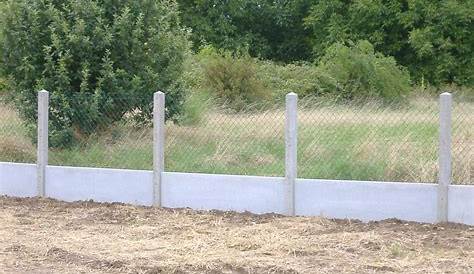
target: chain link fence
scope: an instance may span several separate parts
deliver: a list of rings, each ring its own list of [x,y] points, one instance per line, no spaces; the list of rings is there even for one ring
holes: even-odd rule
[[[35,132],[33,128],[28,128],[27,124],[21,119],[19,114],[9,99],[5,96],[0,96],[0,161],[3,162],[30,163],[36,163],[36,146],[33,141]]]
[[[234,114],[221,110],[211,110],[204,114],[200,122],[192,125],[184,125],[168,123],[166,129],[165,170],[169,171],[247,175],[276,176],[284,176],[285,170],[285,147],[284,132],[285,118],[284,110],[277,109],[260,112],[255,112]]]
[[[300,100],[298,112],[298,178],[423,182],[436,182],[438,171],[439,104],[437,100],[424,98],[410,101],[407,105],[390,106],[371,103],[348,106],[319,102]],[[165,171],[244,175],[285,176],[285,111],[281,108],[273,108],[269,110],[235,113],[220,108],[209,108],[197,122],[191,123],[166,121]],[[153,162],[153,127],[151,123],[152,95],[137,98],[119,97],[112,102],[93,102],[79,98],[69,101],[68,106],[74,113],[66,112],[57,105],[55,99],[50,99],[50,113],[49,148],[49,165],[119,168],[151,170]],[[453,182],[457,184],[472,184],[474,175],[474,103],[463,100],[453,102],[452,152],[453,156]],[[0,161],[34,163],[36,158],[35,130],[24,123],[13,106],[5,98],[0,98]],[[55,125],[54,121],[59,121],[69,126]]]
[[[299,115],[298,176],[304,178],[393,181],[420,182],[437,182],[438,148],[438,104],[436,100],[428,101],[424,100],[419,102],[414,102],[408,106],[390,106],[373,103],[354,106],[324,106],[308,108],[300,107]]]
[[[49,165],[70,166],[152,170],[153,152],[152,148],[153,140],[151,113],[153,101],[152,96],[134,97],[114,97],[105,101],[83,97],[79,95],[69,100],[66,106],[58,106],[54,98],[50,98],[49,153]],[[55,122],[60,124],[55,127]]]
[[[474,102],[457,99],[455,95],[454,98],[452,114],[453,131],[452,142],[452,150],[453,184],[474,184]]]

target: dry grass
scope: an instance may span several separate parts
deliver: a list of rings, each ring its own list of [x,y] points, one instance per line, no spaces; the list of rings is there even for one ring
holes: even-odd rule
[[[18,116],[18,114],[12,107],[5,105],[0,102],[0,156],[1,161],[22,162],[34,162],[36,153],[35,148],[30,139],[26,135],[26,130],[21,120]]]
[[[433,182],[437,181],[438,111],[438,104],[436,100],[424,98],[414,98],[410,106],[393,108],[383,106],[373,103],[357,106],[323,105],[308,105],[301,108],[298,115],[299,129],[299,176],[306,178],[377,180],[417,182]],[[173,158],[167,167],[174,171],[229,173],[278,176],[284,175],[283,165],[278,165],[284,158],[284,111],[279,108],[257,113],[230,114],[220,111],[213,111],[206,114],[199,125],[190,126],[168,125],[167,158]],[[455,103],[453,111],[454,130],[453,138],[454,182],[468,184],[473,183],[474,169],[473,161],[474,145],[474,103]],[[215,168],[207,168],[190,164],[187,159],[183,159],[183,155],[194,161],[204,161]],[[247,162],[252,162],[254,166],[246,166]],[[176,151],[181,156],[173,157]],[[179,153],[186,149],[188,153]],[[223,164],[220,169],[214,167]]]
[[[364,224],[356,221],[342,221],[303,217],[290,218],[274,215],[257,215],[226,212],[199,212],[186,209],[158,209],[116,204],[100,204],[89,202],[65,203],[47,199],[24,199],[0,197],[0,270],[10,273],[146,273],[342,273],[392,272],[405,273],[474,273],[474,228],[460,225],[436,225],[402,222],[394,220]]]

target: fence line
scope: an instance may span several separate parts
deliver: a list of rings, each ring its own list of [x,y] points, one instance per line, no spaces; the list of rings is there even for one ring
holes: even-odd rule
[[[440,97],[439,145],[438,152],[439,160],[437,220],[440,222],[444,222],[448,221],[448,190],[452,180],[451,137],[451,129],[452,125],[451,121],[452,97],[451,93],[445,92]],[[287,215],[295,215],[295,182],[297,178],[297,122],[297,96],[294,92],[286,95],[285,161],[285,180],[287,188],[285,195]],[[154,93],[153,120],[153,205],[158,206],[162,206],[162,175],[165,171],[164,167],[165,131],[165,94],[161,92]],[[45,171],[48,164],[48,107],[49,93],[43,90],[38,93],[38,122],[37,163],[37,196],[45,196]]]

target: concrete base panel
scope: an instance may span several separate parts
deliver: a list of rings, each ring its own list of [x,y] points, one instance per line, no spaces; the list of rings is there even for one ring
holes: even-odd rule
[[[437,219],[437,184],[376,182],[327,180],[297,179],[295,183],[295,207],[296,215],[357,219],[364,221],[370,221],[394,218],[403,220],[434,223]],[[229,210],[241,212],[288,214],[288,185],[282,177],[266,177],[162,172],[162,203],[163,207],[179,208],[188,207],[194,209],[213,210]],[[152,171],[47,166],[46,171],[45,196],[66,201],[92,200],[99,202],[118,202],[149,206],[153,204],[153,175]],[[19,197],[31,197],[37,195],[36,165],[32,164],[0,163],[0,195]],[[451,185],[449,189],[448,219],[452,222],[474,225],[474,186]]]

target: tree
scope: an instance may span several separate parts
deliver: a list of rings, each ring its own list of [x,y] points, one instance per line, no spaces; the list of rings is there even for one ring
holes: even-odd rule
[[[403,64],[405,64],[408,45],[408,32],[400,20],[400,15],[407,10],[406,2],[398,0],[367,0],[359,1],[337,0],[320,0],[311,9],[310,15],[304,20],[307,27],[312,29],[313,34],[312,39],[314,54],[318,59],[325,53],[325,49],[338,42],[356,41],[362,39],[367,40],[374,45],[375,49],[387,55],[393,56]]]
[[[216,48],[234,51],[246,48],[252,56],[279,61],[288,62],[307,59],[311,58],[311,47],[307,38],[310,33],[303,25],[303,20],[308,14],[310,6],[316,0],[196,0],[179,0],[182,22],[192,30],[191,36],[196,52],[203,46],[209,44]]]
[[[403,16],[403,22],[405,26],[409,31],[409,35],[408,42],[414,53],[413,56],[412,74],[419,78],[423,77],[429,81],[436,84],[444,82],[457,83],[457,84],[474,86],[474,0],[457,0],[437,1],[417,0],[408,2],[408,10]]]
[[[143,118],[149,118],[151,111],[152,93],[158,90],[164,91],[167,95],[166,114],[168,118],[175,117],[180,110],[183,94],[180,79],[183,69],[183,61],[188,50],[187,31],[181,27],[176,3],[171,0],[18,0],[8,0],[3,11],[4,15],[1,20],[1,50],[2,74],[11,80],[14,92],[13,96],[23,117],[32,124],[36,118],[36,91],[43,89],[50,91],[50,128],[52,145],[70,145],[76,135],[87,135],[120,119],[132,110]]]
[[[319,0],[311,9],[310,15],[305,19],[305,23],[312,31],[312,40],[315,57],[320,58],[328,47],[334,43],[361,40],[367,40],[373,44],[376,50],[386,55],[394,56],[399,63],[407,67],[416,80],[424,79],[434,84],[453,83],[473,85],[474,55],[474,29],[472,8],[474,4],[474,0],[454,0],[440,1],[418,0],[411,1],[403,0],[362,0],[358,1],[340,0]]]

